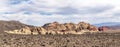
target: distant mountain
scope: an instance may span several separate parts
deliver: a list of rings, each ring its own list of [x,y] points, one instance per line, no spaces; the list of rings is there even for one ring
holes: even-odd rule
[[[120,24],[118,25],[108,26],[110,30],[111,28],[112,30],[115,29],[120,29]]]
[[[94,24],[94,25],[98,27],[103,27],[101,26],[106,27],[110,30],[120,29],[120,22],[106,22],[106,23]]]
[[[0,32],[2,32],[6,30],[11,30],[20,29],[26,26],[30,26],[31,25],[27,25],[22,23],[18,21],[6,21],[0,20]]]
[[[94,24],[94,25],[98,27],[105,26],[113,26],[120,25],[120,22],[106,22],[106,23]]]

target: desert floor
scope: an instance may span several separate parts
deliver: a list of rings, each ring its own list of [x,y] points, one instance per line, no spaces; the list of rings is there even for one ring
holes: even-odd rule
[[[113,32],[109,33],[105,32],[100,33],[102,32],[98,33],[89,34],[89,33],[81,35],[70,35],[72,34],[66,35],[20,35],[10,34],[4,33],[0,33],[0,47],[120,47],[120,32],[111,33]]]

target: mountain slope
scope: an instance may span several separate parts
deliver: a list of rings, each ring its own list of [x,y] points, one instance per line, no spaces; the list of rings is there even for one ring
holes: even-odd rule
[[[26,26],[30,26],[25,24],[24,24],[18,21],[6,21],[0,20],[0,32],[2,32],[6,30],[13,30],[22,28]]]
[[[100,28],[101,27],[105,27],[109,29],[107,30],[113,30],[120,29],[120,22],[106,22],[106,23],[94,24],[96,26]]]
[[[109,29],[115,30],[116,29],[120,29],[120,24],[118,25],[109,26],[108,25]]]

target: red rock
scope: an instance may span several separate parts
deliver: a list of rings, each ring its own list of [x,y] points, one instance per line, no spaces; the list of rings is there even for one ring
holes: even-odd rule
[[[92,25],[91,24],[88,28],[88,30],[93,31],[98,31],[98,28]]]
[[[100,32],[101,31],[105,31],[109,29],[107,26],[103,26],[98,28]]]

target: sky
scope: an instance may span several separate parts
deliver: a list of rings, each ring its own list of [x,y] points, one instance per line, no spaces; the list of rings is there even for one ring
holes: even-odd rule
[[[120,22],[120,0],[0,0],[0,20],[14,20],[19,21],[23,23],[31,25],[40,26],[45,25],[43,24],[48,23],[56,21],[62,23],[71,22],[76,23],[80,23],[78,22],[83,21],[93,24],[95,24],[109,22]]]

